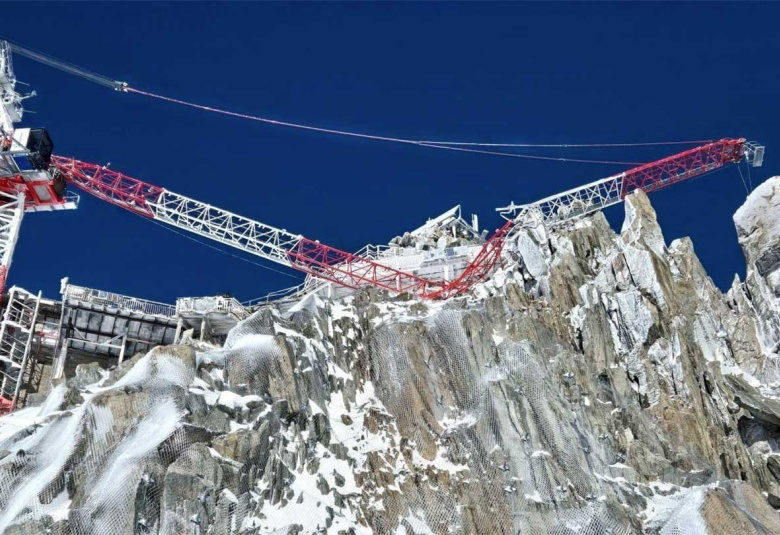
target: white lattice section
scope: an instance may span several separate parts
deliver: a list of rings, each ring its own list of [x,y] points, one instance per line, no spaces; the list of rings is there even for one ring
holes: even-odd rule
[[[625,174],[621,173],[548,197],[527,205],[517,205],[513,203],[509,206],[497,209],[505,219],[512,219],[524,225],[535,226],[539,224],[550,226],[581,216],[598,211],[611,205],[621,202],[621,193]]]
[[[40,292],[37,296],[17,287],[13,287],[9,290],[8,301],[0,327],[0,394],[3,398],[15,400],[21,389],[30,354],[40,302]]]
[[[10,47],[6,41],[0,41],[0,84],[7,84],[11,86],[15,86],[16,80],[13,70],[12,57]]]
[[[155,219],[275,262],[287,266],[291,265],[287,253],[295,248],[301,237],[288,232],[238,215],[222,209],[164,190],[156,202],[150,202],[149,206]]]

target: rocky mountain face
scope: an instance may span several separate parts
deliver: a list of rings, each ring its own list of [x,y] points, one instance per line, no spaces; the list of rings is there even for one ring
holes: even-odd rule
[[[779,176],[760,185],[734,217],[748,266],[746,279],[722,294],[708,277],[687,238],[667,245],[647,197],[640,192],[627,198],[624,229],[616,235],[600,213],[550,233],[539,228],[519,231],[506,246],[504,267],[468,297],[429,303],[365,290],[352,297],[332,301],[310,296],[284,314],[267,307],[234,328],[222,349],[191,341],[141,354],[108,373],[88,366],[54,389],[44,403],[0,419],[0,534],[295,534],[304,533],[449,534],[780,534],[780,356],[780,180]]]

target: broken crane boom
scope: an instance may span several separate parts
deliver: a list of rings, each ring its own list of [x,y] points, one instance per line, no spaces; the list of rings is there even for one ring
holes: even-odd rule
[[[760,166],[763,159],[763,147],[742,139],[723,139],[624,172],[528,205],[512,205],[498,210],[510,220],[488,239],[464,271],[452,280],[434,280],[387,266],[376,260],[337,249],[304,237],[230,212],[130,177],[107,167],[56,156],[52,160],[52,165],[68,182],[97,197],[135,213],[244,251],[251,254],[301,271],[318,278],[351,288],[369,285],[397,293],[410,293],[423,298],[446,298],[466,292],[489,274],[499,261],[505,241],[515,227],[540,224],[548,226],[562,223],[622,201],[627,194],[637,189],[651,192],[681,181],[695,178],[743,159],[755,166]]]

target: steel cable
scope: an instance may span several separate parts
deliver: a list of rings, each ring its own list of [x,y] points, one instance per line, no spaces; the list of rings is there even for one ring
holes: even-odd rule
[[[619,165],[637,165],[639,162],[556,157],[489,151],[467,147],[520,148],[596,148],[641,147],[708,143],[708,140],[619,143],[542,144],[518,143],[495,143],[417,140],[328,128],[261,117],[203,105],[145,91],[131,87],[125,82],[118,81],[11,41],[6,40],[12,51],[41,63],[82,78],[88,81],[123,92],[133,93],[206,111],[268,124],[329,134],[379,141],[390,142],[471,153],[514,158],[548,161]]]
[[[603,160],[565,158],[489,151],[444,145],[430,142],[361,133],[327,128],[283,121],[231,111],[204,105],[136,89],[132,87],[125,87],[125,91],[201,110],[225,115],[274,125],[324,133],[379,141],[392,142],[425,147],[480,154],[517,158],[549,161],[570,162],[600,164],[627,165],[640,165],[642,162]]]

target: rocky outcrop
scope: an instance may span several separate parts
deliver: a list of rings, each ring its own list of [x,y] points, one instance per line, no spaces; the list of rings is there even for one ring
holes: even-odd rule
[[[542,228],[518,230],[507,242],[504,267],[467,297],[428,303],[364,290],[351,297],[329,301],[312,294],[284,314],[267,307],[235,327],[222,348],[186,345],[157,349],[105,375],[86,369],[54,390],[44,404],[0,419],[0,533],[189,533],[193,534],[328,533],[588,533],[779,533],[780,522],[780,404],[774,396],[777,309],[772,251],[780,210],[771,208],[780,179],[770,179],[752,194],[735,218],[748,265],[747,279],[723,295],[710,280],[686,238],[667,244],[647,197],[640,191],[627,199],[625,224],[617,235],[600,213],[550,232]]]
[[[741,365],[766,384],[777,383],[780,379],[780,357],[777,350],[780,345],[780,215],[780,180],[770,179],[760,185],[734,215],[734,221],[747,266],[746,280],[743,284],[737,276],[728,294],[732,307],[753,321],[748,320],[745,327],[750,331],[754,332],[762,350],[757,354],[743,356]]]

